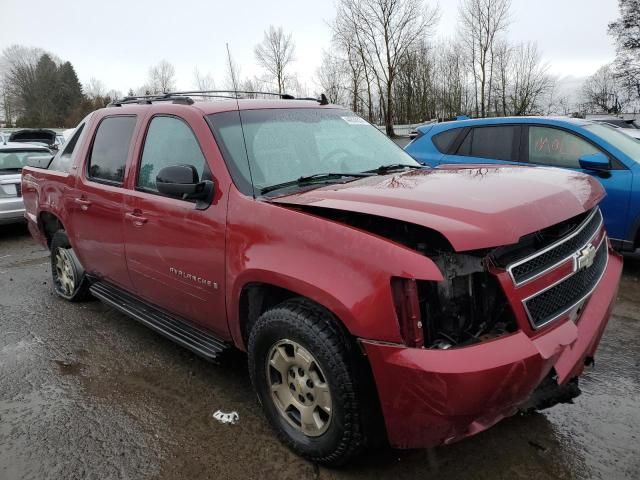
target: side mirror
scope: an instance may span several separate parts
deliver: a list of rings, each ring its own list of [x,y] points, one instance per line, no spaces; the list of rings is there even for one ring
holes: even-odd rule
[[[159,192],[170,197],[188,200],[197,200],[196,204],[196,208],[201,209],[205,209],[211,202],[213,198],[214,186],[212,181],[199,181],[199,176],[195,167],[191,165],[175,165],[162,168],[156,176],[156,185]]]
[[[606,171],[610,169],[610,162],[608,157],[604,154],[599,152],[594,154],[586,155],[579,158],[579,163],[581,168],[586,170],[601,171]]]

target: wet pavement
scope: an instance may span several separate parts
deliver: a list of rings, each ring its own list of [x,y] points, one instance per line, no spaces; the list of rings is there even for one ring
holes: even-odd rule
[[[596,358],[596,365],[581,379],[582,394],[573,405],[562,405],[535,415],[507,419],[488,431],[457,444],[430,450],[371,452],[347,468],[336,470],[322,469],[293,455],[275,439],[260,411],[250,386],[244,355],[232,355],[220,365],[211,365],[97,301],[71,305],[57,298],[52,292],[47,252],[31,239],[23,226],[0,227],[0,479],[171,479],[228,478],[353,479],[376,478],[517,479],[522,478],[597,479],[640,478],[640,261],[628,260],[617,305]],[[224,425],[211,418],[215,411],[237,411],[241,420],[235,425]]]

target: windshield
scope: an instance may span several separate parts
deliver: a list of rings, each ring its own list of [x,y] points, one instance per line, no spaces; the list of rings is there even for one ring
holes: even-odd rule
[[[302,109],[269,109],[240,111],[243,126],[241,130],[237,111],[209,115],[208,119],[227,162],[237,184],[252,185],[257,190],[314,175],[328,173],[341,174],[358,173],[376,169],[384,165],[396,164],[414,166],[420,165],[372,125],[350,111],[335,109],[306,108]]]
[[[30,157],[39,156],[44,156],[49,155],[49,152],[45,150],[6,150],[4,151],[0,151],[0,170],[21,170],[23,166],[27,166],[27,161]]]
[[[617,129],[604,124],[593,124],[584,128],[591,132],[621,151],[633,160],[640,163],[640,142],[632,137],[628,136]]]

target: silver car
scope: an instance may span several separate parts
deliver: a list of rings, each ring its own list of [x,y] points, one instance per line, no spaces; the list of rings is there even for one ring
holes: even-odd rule
[[[14,223],[19,222],[24,220],[24,206],[21,191],[21,171],[23,166],[27,165],[27,161],[32,157],[37,157],[50,156],[50,152],[48,148],[24,143],[9,143],[0,143],[0,224]]]

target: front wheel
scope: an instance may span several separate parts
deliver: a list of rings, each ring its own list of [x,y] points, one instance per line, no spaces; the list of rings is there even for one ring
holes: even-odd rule
[[[89,296],[89,287],[84,274],[84,271],[77,258],[69,242],[65,230],[58,230],[53,237],[50,246],[51,264],[53,283],[55,291],[59,296],[68,301],[72,302],[76,302],[84,300]]]
[[[248,345],[250,376],[266,416],[282,441],[298,454],[314,462],[330,466],[336,466],[344,463],[361,451],[366,446],[362,423],[360,397],[356,384],[355,371],[347,341],[329,313],[303,300],[289,300],[265,312],[258,320],[250,333]]]

